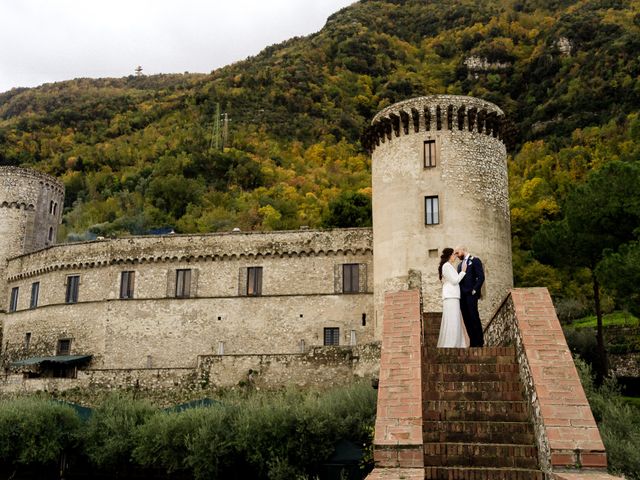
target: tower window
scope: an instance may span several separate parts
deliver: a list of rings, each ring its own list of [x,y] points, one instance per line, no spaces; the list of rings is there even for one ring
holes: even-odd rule
[[[40,282],[33,282],[31,288],[30,308],[33,309],[37,308],[38,304],[39,296],[39,290]]]
[[[430,225],[439,224],[439,200],[438,196],[429,196],[425,198],[425,224]]]
[[[10,304],[9,308],[9,312],[14,312],[17,310],[18,302],[19,291],[19,287],[13,287],[11,291]]]
[[[53,215],[56,215],[57,213],[57,205],[58,205],[56,201],[53,206]]]
[[[53,227],[49,227],[48,236],[48,242],[51,242],[53,238]]]
[[[263,267],[248,267],[247,272],[247,296],[258,296],[262,295],[262,281]]]
[[[327,346],[335,345],[339,345],[339,327],[325,327],[324,330],[324,345]]]
[[[32,335],[31,332],[27,332],[26,334],[25,332],[24,345],[25,352],[28,352],[30,346],[31,336]]]
[[[424,143],[424,168],[431,168],[436,166],[436,145],[435,140],[425,140]]]
[[[79,285],[80,275],[67,276],[66,292],[65,301],[67,303],[77,303],[78,301]]]
[[[175,296],[178,298],[186,298],[190,297],[191,283],[191,269],[177,269],[176,272],[176,287]]]
[[[135,277],[135,271],[122,271],[121,274],[120,295],[119,299],[129,299],[133,298],[134,293]]]
[[[54,202],[52,201],[50,201],[49,210],[49,214],[53,214]]]
[[[359,264],[343,264],[343,293],[359,293]]]
[[[71,339],[60,339],[57,344],[56,355],[70,355],[71,349]]]

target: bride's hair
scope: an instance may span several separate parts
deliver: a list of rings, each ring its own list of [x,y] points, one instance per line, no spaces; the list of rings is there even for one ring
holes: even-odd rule
[[[448,262],[450,258],[454,251],[452,248],[446,247],[448,248],[443,249],[440,259],[439,268],[438,266],[439,279],[442,280],[442,268],[444,264]]]

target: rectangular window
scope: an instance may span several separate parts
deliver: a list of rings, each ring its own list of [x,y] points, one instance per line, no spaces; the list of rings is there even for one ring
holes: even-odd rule
[[[13,287],[11,291],[10,304],[9,308],[9,312],[15,312],[17,309],[18,303],[19,287]]]
[[[66,291],[65,302],[68,303],[77,303],[78,301],[79,286],[80,276],[78,275],[74,275],[72,276],[68,276],[67,279]]]
[[[119,299],[129,299],[133,298],[134,293],[135,277],[135,271],[122,271],[121,274],[120,295]]]
[[[189,298],[191,291],[191,269],[177,269],[176,272],[176,287],[175,296],[178,298]]]
[[[359,293],[359,264],[343,264],[343,293]]]
[[[40,282],[33,282],[31,288],[30,308],[33,309],[37,308],[38,304],[39,296],[39,290]]]
[[[424,168],[431,168],[436,166],[436,147],[435,140],[428,140],[424,142]]]
[[[247,272],[247,295],[252,296],[260,296],[262,293],[262,281],[263,267],[248,267]]]
[[[31,336],[31,332],[27,332],[25,335],[24,342],[24,346],[25,352],[28,352],[30,346]]]
[[[71,349],[71,339],[59,339],[57,344],[56,355],[70,355]]]
[[[339,345],[339,327],[328,327],[324,329],[324,345],[326,346],[335,345]]]
[[[438,196],[429,196],[425,198],[425,224],[430,225],[439,224],[439,201]]]

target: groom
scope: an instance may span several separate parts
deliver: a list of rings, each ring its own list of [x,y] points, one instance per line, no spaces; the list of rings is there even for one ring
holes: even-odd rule
[[[470,340],[470,347],[484,347],[483,331],[478,311],[478,301],[481,296],[481,289],[485,278],[482,263],[479,258],[468,254],[467,247],[459,246],[455,249],[454,253],[458,258],[467,264],[467,269],[466,274],[460,282],[461,297],[460,302],[461,310],[466,329]],[[461,272],[462,262],[458,266],[458,272]]]

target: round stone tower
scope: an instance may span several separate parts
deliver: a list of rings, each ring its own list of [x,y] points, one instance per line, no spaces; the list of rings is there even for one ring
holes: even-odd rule
[[[62,183],[53,177],[33,170],[16,167],[0,167],[0,290],[2,301],[0,305],[0,311],[6,309],[6,263],[7,259],[18,255],[40,249],[55,243],[58,226],[61,222],[64,197],[64,187]]]
[[[471,254],[480,258],[484,264],[486,279],[483,298],[478,305],[484,325],[513,284],[506,151],[501,135],[504,113],[496,105],[473,97],[446,95],[435,95],[416,98],[394,104],[378,113],[363,138],[365,145],[372,153],[374,282],[376,337],[381,335],[384,292],[419,287],[422,291],[424,311],[441,311],[441,287],[437,273],[440,254],[444,247],[467,246]]]

